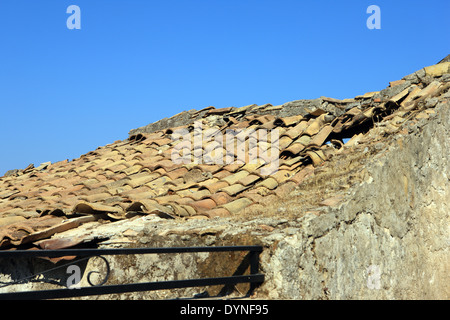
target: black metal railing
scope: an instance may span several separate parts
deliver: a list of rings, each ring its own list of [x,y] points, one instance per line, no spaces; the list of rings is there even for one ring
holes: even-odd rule
[[[40,250],[26,250],[0,251],[0,258],[32,258],[41,257],[54,258],[68,256],[84,257],[85,260],[95,257],[99,257],[103,259],[106,264],[106,275],[104,279],[100,284],[94,285],[91,283],[90,274],[98,271],[91,271],[88,275],[88,281],[91,287],[84,287],[73,289],[68,288],[15,292],[0,293],[0,299],[48,299],[71,298],[85,296],[113,294],[182,288],[221,285],[230,286],[241,283],[250,283],[250,292],[264,281],[264,275],[259,272],[259,256],[262,251],[262,246],[218,246],[216,247],[178,247],[156,248],[84,249]],[[212,252],[234,252],[236,251],[248,251],[248,255],[244,258],[248,263],[244,269],[250,268],[250,274],[246,275],[235,275],[223,277],[178,280],[124,284],[110,285],[104,285],[108,279],[110,271],[108,260],[102,256],[115,255],[165,254]],[[6,285],[18,284],[29,278],[36,276],[38,274],[33,274],[35,275],[9,283]],[[38,273],[42,274],[50,270]]]

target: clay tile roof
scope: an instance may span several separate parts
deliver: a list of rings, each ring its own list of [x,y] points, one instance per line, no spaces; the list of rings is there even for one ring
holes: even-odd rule
[[[22,170],[12,170],[0,179],[0,249],[24,246],[39,248],[60,248],[78,245],[84,241],[82,234],[69,240],[58,235],[87,223],[127,220],[137,215],[156,215],[164,219],[187,219],[198,216],[213,218],[239,215],[244,209],[263,205],[277,198],[281,198],[315,174],[331,157],[367,138],[367,132],[377,123],[386,123],[384,135],[399,131],[408,122],[426,119],[434,112],[430,99],[448,100],[450,62],[443,61],[399,80],[392,81],[386,89],[343,100],[324,97],[313,100],[300,100],[277,106],[271,104],[221,108],[208,107],[198,111],[184,112],[154,124],[133,130],[128,139],[114,142],[89,152],[77,159],[29,166]],[[188,133],[188,143],[175,139],[172,135],[182,129]],[[231,150],[226,144],[226,132],[232,132]],[[333,198],[322,201],[321,205],[329,205],[338,201]],[[172,159],[173,154],[183,156],[181,160]],[[250,137],[249,131],[258,132],[257,136]],[[275,159],[270,156],[273,147]],[[242,152],[244,158],[234,152]]]

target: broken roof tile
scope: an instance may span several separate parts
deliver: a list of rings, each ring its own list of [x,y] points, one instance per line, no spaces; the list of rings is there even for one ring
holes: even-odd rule
[[[321,146],[326,140],[331,133],[333,129],[334,128],[330,125],[326,125],[316,134],[309,144],[310,145]]]
[[[303,182],[304,180],[313,175],[314,175],[314,169],[313,165],[307,165],[297,173],[289,179],[289,181],[293,181],[297,184],[299,184]]]
[[[426,75],[428,75],[434,77],[439,77],[447,73],[450,73],[450,62],[443,62],[435,65],[426,67],[424,68]]]
[[[43,216],[45,217],[30,218],[25,221],[21,221],[6,225],[0,229],[0,247],[12,245],[17,246],[35,241],[52,235],[65,227],[61,227],[61,224],[65,219],[61,217],[49,216]]]
[[[286,135],[290,137],[292,139],[296,139],[297,137],[301,135],[308,126],[308,121],[304,120],[302,120],[294,127],[285,132],[284,135]]]
[[[359,95],[354,98],[356,99],[367,99],[371,98],[377,93],[379,92],[377,91],[373,91],[375,92],[368,92],[363,95]]]
[[[131,204],[126,210],[126,212],[133,212],[149,214],[155,214],[163,218],[170,218],[172,219],[176,217],[173,210],[168,206],[160,205],[154,200],[148,199],[136,201]]]
[[[392,87],[402,84],[406,82],[406,80],[402,79],[400,80],[389,82],[389,86]]]
[[[220,115],[229,113],[235,109],[234,107],[226,107],[224,108],[216,109],[212,109],[208,110],[207,115]]]
[[[297,115],[293,116],[281,118],[278,118],[274,120],[274,125],[279,126],[286,126],[286,127],[295,125],[300,122],[303,118],[304,117],[300,115]]]
[[[314,166],[317,166],[323,163],[326,159],[326,157],[322,150],[310,150],[305,153],[310,157],[312,161]]]
[[[281,184],[293,176],[293,174],[290,170],[284,169],[286,170],[279,170],[270,177],[272,177],[276,180],[278,184]]]

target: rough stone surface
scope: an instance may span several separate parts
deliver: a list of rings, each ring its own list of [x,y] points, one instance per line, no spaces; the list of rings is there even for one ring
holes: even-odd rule
[[[261,290],[265,289],[270,298],[299,299],[448,299],[450,295],[450,279],[447,268],[450,264],[449,189],[449,143],[448,139],[449,107],[442,105],[436,117],[412,135],[397,138],[386,153],[375,158],[368,169],[371,178],[348,196],[350,200],[320,216],[306,215],[300,219],[298,232],[282,239],[277,245],[264,253],[262,264],[268,279]]]

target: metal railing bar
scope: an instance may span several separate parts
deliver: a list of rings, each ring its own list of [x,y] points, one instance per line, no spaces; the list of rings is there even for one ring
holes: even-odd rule
[[[242,283],[260,283],[264,282],[264,274],[253,274],[251,275],[245,275],[225,277],[210,278],[153,282],[138,283],[132,284],[110,285],[94,287],[85,287],[77,289],[62,289],[44,290],[23,292],[3,293],[0,294],[0,300],[32,300],[68,298],[86,296],[124,293],[133,292],[151,291],[158,290],[206,286],[219,285],[226,285]]]
[[[85,256],[108,255],[137,254],[152,254],[175,253],[202,252],[226,252],[239,251],[262,252],[262,246],[218,246],[214,247],[178,247],[156,248],[123,248],[109,249],[105,248],[95,249],[71,249],[49,250],[22,250],[0,251],[0,258],[36,257],[47,257],[51,258],[65,256]]]

